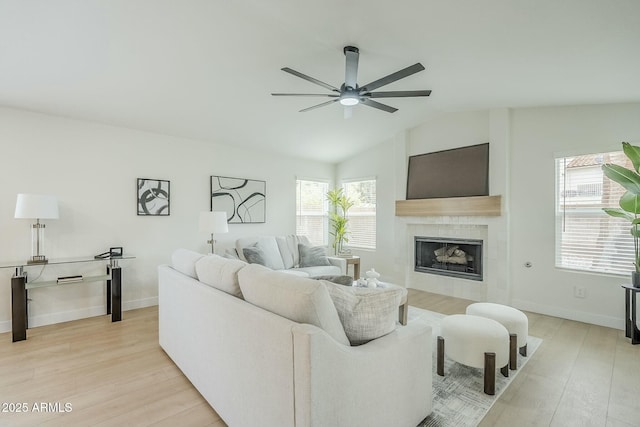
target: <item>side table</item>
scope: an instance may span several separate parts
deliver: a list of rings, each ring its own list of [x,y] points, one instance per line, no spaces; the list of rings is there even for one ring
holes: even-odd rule
[[[640,289],[629,285],[622,285],[622,287],[625,291],[625,336],[631,339],[631,344],[640,344],[640,331],[637,325],[637,313],[636,296]]]
[[[353,276],[354,280],[358,280],[360,277],[360,257],[358,256],[350,256],[352,257],[345,258],[347,265],[347,275],[348,273],[349,265],[353,265]]]

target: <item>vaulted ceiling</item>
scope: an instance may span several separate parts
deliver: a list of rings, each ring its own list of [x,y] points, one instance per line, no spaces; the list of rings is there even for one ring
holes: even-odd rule
[[[0,105],[166,134],[267,150],[336,163],[442,112],[495,108],[630,102],[640,102],[640,1],[634,0],[402,0],[235,0],[0,0]],[[358,105],[347,120],[339,103],[303,113],[297,111],[323,101],[317,98],[272,98],[271,92],[323,92],[322,88],[279,70],[286,66],[338,87],[344,80],[344,56],[342,50],[348,44],[360,48],[359,84],[363,84],[420,61],[426,70],[382,88],[386,90],[432,89],[429,98],[384,99],[399,110],[392,114]]]

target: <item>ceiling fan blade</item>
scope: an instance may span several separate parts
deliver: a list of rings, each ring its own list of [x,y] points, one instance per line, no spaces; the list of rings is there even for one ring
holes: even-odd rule
[[[393,113],[397,111],[397,109],[381,103],[372,100],[367,98],[362,98],[361,97],[360,102],[365,105],[391,113]]]
[[[300,110],[299,112],[305,112],[318,108],[331,104],[338,101],[338,99],[334,99],[334,100],[327,101],[317,105]]]
[[[371,92],[378,88],[414,74],[421,71],[425,69],[423,65],[419,63],[413,65],[377,80],[361,87],[361,93],[367,92]]]
[[[344,53],[346,57],[345,78],[345,86],[350,87],[355,89],[357,85],[357,74],[358,68],[359,52],[358,48],[351,46],[346,46],[344,49]]]
[[[329,97],[336,98],[340,96],[341,95],[335,94],[309,94],[289,93],[273,93],[270,95],[275,96],[301,96],[322,97]]]
[[[285,67],[281,70],[313,83],[321,86],[329,90],[337,92],[340,92],[339,89],[332,86],[328,84],[306,75],[287,67]]]
[[[416,90],[412,91],[394,91],[378,92],[374,92],[364,95],[371,98],[382,98],[405,97],[411,97],[430,96],[432,90]]]

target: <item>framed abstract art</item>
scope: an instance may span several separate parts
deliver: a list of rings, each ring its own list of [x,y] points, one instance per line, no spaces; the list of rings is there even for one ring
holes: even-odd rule
[[[266,215],[266,181],[218,176],[211,176],[210,198],[212,211],[227,211],[228,223],[264,223]]]
[[[137,215],[142,216],[170,216],[170,181],[157,179],[137,178]]]

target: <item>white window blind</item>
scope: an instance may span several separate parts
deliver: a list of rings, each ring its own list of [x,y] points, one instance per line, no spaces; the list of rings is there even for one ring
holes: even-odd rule
[[[633,239],[630,233],[630,224],[626,220],[612,217],[603,212],[602,208],[618,208],[619,197],[626,191],[620,185],[608,179],[603,173],[601,167],[603,163],[615,163],[629,168],[633,168],[623,151],[556,158],[556,267],[611,274],[627,274],[633,270],[634,248]]]
[[[307,236],[313,245],[327,245],[327,217],[328,205],[326,199],[326,194],[328,190],[328,182],[305,180],[296,180],[296,234]]]
[[[343,183],[344,194],[354,202],[353,206],[348,212],[349,223],[348,224],[348,242],[346,246],[355,248],[376,249],[376,179],[367,180],[354,181]]]

